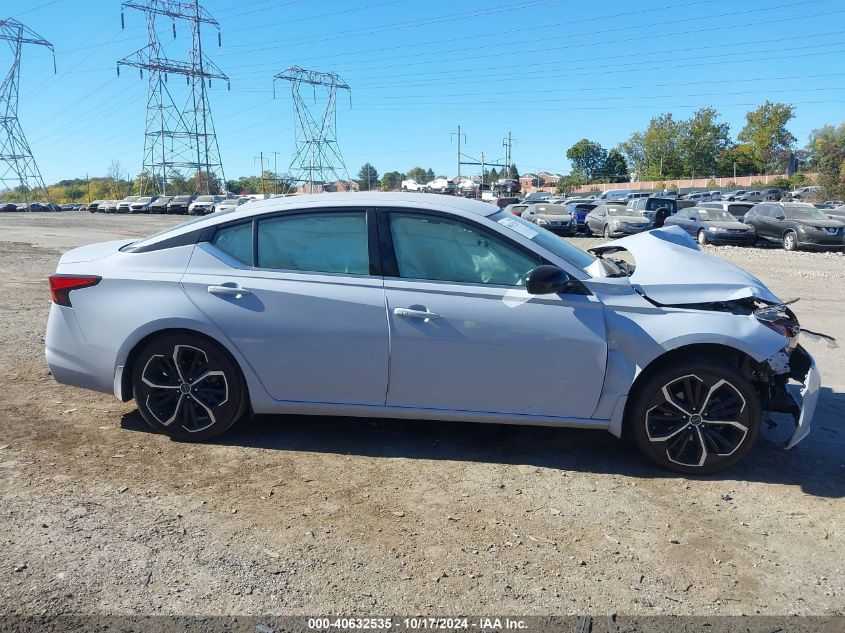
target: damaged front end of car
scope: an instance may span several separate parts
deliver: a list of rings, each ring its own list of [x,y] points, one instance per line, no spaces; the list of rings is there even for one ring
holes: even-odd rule
[[[795,423],[795,430],[783,444],[784,449],[791,449],[809,434],[811,421],[817,405],[820,387],[820,376],[812,357],[799,343],[800,335],[826,340],[829,345],[837,345],[831,337],[802,329],[789,303],[781,301],[757,278],[725,261],[702,253],[695,242],[681,229],[671,227],[621,239],[589,250],[600,257],[627,250],[635,259],[635,266],[620,260],[610,260],[609,264],[618,274],[609,276],[627,276],[632,288],[647,302],[662,309],[719,312],[750,318],[783,338],[784,345],[774,353],[767,351],[749,356],[738,354],[735,360],[743,373],[757,389],[763,413],[787,413]],[[789,388],[790,380],[801,384],[799,400]],[[774,348],[770,335],[765,346],[757,346],[758,351]]]
[[[801,330],[799,322],[787,304],[768,304],[753,310],[754,317],[764,325],[784,336],[788,342],[784,349],[765,361],[769,371],[766,380],[760,384],[765,387],[765,391],[760,394],[764,412],[791,414],[796,426],[795,431],[783,447],[789,450],[807,436],[810,430],[810,423],[817,404],[820,386],[820,376],[813,359],[798,342]],[[802,384],[800,404],[786,387],[791,379]]]

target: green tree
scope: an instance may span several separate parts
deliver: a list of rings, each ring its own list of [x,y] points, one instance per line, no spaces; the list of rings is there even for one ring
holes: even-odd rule
[[[561,177],[558,181],[557,188],[557,193],[571,193],[573,189],[578,188],[586,184],[582,175],[578,173],[575,173]]]
[[[691,177],[713,176],[716,172],[719,153],[730,144],[730,129],[728,123],[717,123],[718,113],[714,108],[704,108],[695,112],[692,118],[684,122],[678,146],[682,161],[685,174]]]
[[[607,151],[597,142],[583,138],[568,149],[565,156],[571,161],[573,173],[580,174],[582,178],[589,182],[593,181],[602,170],[607,156]]]
[[[717,154],[715,169],[716,176],[723,177],[733,177],[735,172],[738,176],[754,175],[758,170],[756,160],[751,146],[747,144],[742,144],[724,148]],[[734,173],[734,166],[737,168]]]
[[[623,155],[618,149],[614,148],[609,151],[602,165],[599,176],[599,180],[606,182],[615,183],[628,182],[630,178],[627,161]]]
[[[426,183],[434,179],[434,174],[432,169],[426,169],[418,166],[410,169],[406,175],[406,179],[412,179],[422,184]]]
[[[363,165],[359,171],[357,181],[359,186],[359,190],[366,191],[376,188],[380,185],[379,176],[377,170],[368,162]]]
[[[776,171],[786,167],[782,163],[784,154],[796,144],[796,137],[785,127],[794,116],[794,106],[766,101],[763,105],[746,114],[746,124],[737,137],[739,141],[750,145],[758,170],[767,172]]]
[[[381,190],[386,191],[394,190],[400,188],[402,180],[406,179],[405,175],[397,171],[392,171],[384,174],[381,179]]]
[[[837,127],[826,125],[821,128],[813,130],[810,135],[810,141],[807,148],[811,162],[819,172],[817,183],[822,189],[823,196],[828,199],[845,197],[845,122]]]
[[[665,178],[680,178],[683,174],[683,163],[679,146],[685,126],[683,122],[676,121],[671,113],[665,113],[652,118],[646,131],[633,133],[628,140],[620,143],[619,149],[628,160],[628,164],[633,166],[639,180],[659,180]]]

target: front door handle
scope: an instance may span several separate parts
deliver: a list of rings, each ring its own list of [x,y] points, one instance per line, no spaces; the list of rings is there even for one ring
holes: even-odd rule
[[[439,314],[428,311],[424,309],[402,308],[395,308],[393,312],[396,316],[407,318],[422,319],[426,321],[442,318]]]
[[[236,298],[252,294],[251,290],[235,285],[210,285],[207,289],[208,293],[220,296],[233,296]]]

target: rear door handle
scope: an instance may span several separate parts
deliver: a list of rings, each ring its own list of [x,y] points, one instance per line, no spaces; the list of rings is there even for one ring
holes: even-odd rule
[[[439,314],[428,311],[424,309],[400,308],[395,308],[393,312],[396,316],[407,318],[422,319],[426,321],[442,318]]]
[[[207,289],[208,293],[220,296],[233,296],[237,298],[252,294],[251,290],[235,285],[210,285]]]

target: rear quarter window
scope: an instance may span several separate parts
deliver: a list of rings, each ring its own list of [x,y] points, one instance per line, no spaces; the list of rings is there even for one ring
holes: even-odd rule
[[[248,266],[253,266],[253,251],[252,222],[248,222],[222,228],[217,231],[212,242],[215,247],[240,262]]]

